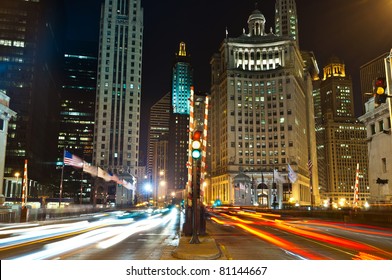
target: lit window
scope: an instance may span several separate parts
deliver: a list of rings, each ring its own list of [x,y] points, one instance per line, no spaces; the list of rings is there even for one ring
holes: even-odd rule
[[[25,43],[22,41],[13,41],[13,46],[18,47],[25,47]]]

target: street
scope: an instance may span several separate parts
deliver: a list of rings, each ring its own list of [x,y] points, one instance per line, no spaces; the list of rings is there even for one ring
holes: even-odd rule
[[[149,260],[172,259],[171,252],[179,243],[181,228],[184,221],[184,214],[176,208],[162,212],[136,214],[117,211],[78,219],[48,222],[41,224],[28,223],[24,224],[2,224],[0,231],[0,259],[5,260],[37,260],[41,259],[72,260]],[[388,260],[392,260],[392,229],[333,221],[287,217],[269,213],[246,211],[239,209],[216,209],[208,213],[207,234],[214,239],[222,254],[220,260]]]
[[[180,218],[177,208],[163,213],[153,214],[144,216],[137,219],[125,216],[115,212],[109,214],[97,215],[93,218],[44,225],[30,224],[16,224],[2,227],[0,231],[1,236],[0,243],[0,257],[4,260],[29,260],[46,259],[69,260],[129,260],[159,259],[163,249],[169,246],[175,246],[178,241]]]
[[[213,212],[210,217],[213,222],[208,226],[210,234],[222,248],[226,258],[238,260],[248,259],[259,260],[281,260],[300,259],[323,260],[392,260],[392,229],[371,226],[310,219],[286,219],[277,215],[272,215],[268,213],[254,213],[228,209],[223,211]]]

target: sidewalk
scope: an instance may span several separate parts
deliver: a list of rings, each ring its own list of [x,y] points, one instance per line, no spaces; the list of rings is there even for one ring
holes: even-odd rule
[[[191,260],[212,260],[217,259],[221,257],[221,252],[219,248],[214,239],[207,235],[205,236],[199,236],[200,244],[190,244],[191,236],[183,236],[180,238],[178,247],[172,252],[172,256],[178,259]]]
[[[160,259],[163,260],[205,260],[226,259],[215,239],[210,236],[208,230],[208,221],[207,223],[207,234],[202,236],[198,236],[200,243],[196,244],[190,244],[191,236],[185,236],[183,232],[181,231],[179,239],[172,245],[168,246],[164,249]]]
[[[163,253],[160,259],[163,260],[212,260],[219,259],[223,256],[219,248],[214,239],[207,235],[205,236],[199,236],[200,244],[190,244],[191,236],[181,236],[178,243],[178,246],[169,246]]]

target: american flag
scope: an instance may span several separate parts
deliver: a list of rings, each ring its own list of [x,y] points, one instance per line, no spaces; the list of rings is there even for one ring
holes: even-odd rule
[[[90,174],[95,177],[98,175],[98,168],[95,166],[93,166],[86,162],[84,162],[83,167],[83,172],[89,173]]]
[[[63,162],[64,160],[64,165],[68,165],[73,166],[77,168],[82,168],[84,163],[83,160],[76,156],[65,150],[64,151],[64,157]]]

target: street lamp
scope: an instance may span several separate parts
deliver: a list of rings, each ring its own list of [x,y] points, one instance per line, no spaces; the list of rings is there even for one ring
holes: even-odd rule
[[[21,173],[17,172],[14,174],[16,178],[16,185],[15,194],[14,194],[16,197],[19,192],[19,182],[18,184],[20,174]],[[12,193],[11,196],[12,198]]]
[[[165,199],[167,194],[166,193],[166,181],[164,180],[160,180],[159,184],[160,190],[160,197],[163,197],[163,202],[165,206],[166,202]]]
[[[144,186],[144,190],[145,189],[147,204],[149,201],[149,193],[152,192],[152,187],[150,183],[146,183]]]
[[[160,170],[159,173],[159,178],[156,179],[155,184],[154,190],[155,202],[155,206],[160,206],[158,205],[159,201],[158,196],[160,196],[162,193],[162,189],[160,189],[164,186],[163,184],[165,177],[164,179],[165,172],[164,170]]]

